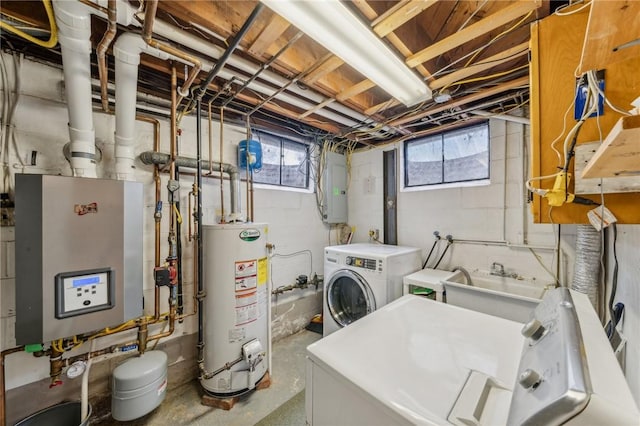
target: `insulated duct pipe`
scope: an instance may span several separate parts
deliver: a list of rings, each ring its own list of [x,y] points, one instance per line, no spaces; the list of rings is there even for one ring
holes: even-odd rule
[[[575,257],[574,275],[571,289],[586,294],[589,298],[596,311],[599,312],[598,305],[598,291],[600,271],[601,241],[601,234],[590,225],[577,225],[576,252]]]
[[[240,177],[237,168],[233,165],[226,163],[215,163],[210,164],[208,160],[201,160],[200,163],[208,169],[210,165],[213,172],[214,171],[228,174],[230,176],[231,198],[231,214],[230,221],[234,221],[241,218],[240,201]],[[157,153],[150,151],[146,151],[139,155],[140,160],[147,165],[164,165],[170,163],[171,159],[169,154]],[[198,162],[196,159],[180,156],[175,159],[176,166],[197,169],[198,167]]]
[[[91,22],[90,9],[78,2],[56,1],[53,4],[62,57],[66,96],[69,118],[68,127],[70,139],[70,162],[73,176],[97,178],[95,159],[95,131],[93,125],[91,87],[91,64],[90,60],[91,50]]]

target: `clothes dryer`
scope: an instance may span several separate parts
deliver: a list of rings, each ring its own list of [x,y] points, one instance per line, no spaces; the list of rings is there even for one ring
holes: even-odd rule
[[[324,276],[325,288],[323,298],[323,335],[326,336],[357,320],[396,299],[402,295],[402,277],[420,269],[421,265],[421,248],[375,244],[350,244],[347,245],[325,247]]]

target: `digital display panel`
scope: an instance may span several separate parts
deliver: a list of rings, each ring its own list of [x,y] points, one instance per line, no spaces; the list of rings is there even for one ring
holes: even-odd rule
[[[96,284],[100,283],[100,277],[101,276],[98,275],[94,276],[90,276],[81,278],[73,279],[72,284],[74,288],[80,287],[88,285]]]

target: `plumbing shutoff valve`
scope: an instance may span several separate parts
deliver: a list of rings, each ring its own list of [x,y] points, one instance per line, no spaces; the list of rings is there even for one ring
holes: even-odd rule
[[[154,279],[156,286],[171,286],[176,282],[177,278],[177,269],[173,266],[167,265],[154,268]]]

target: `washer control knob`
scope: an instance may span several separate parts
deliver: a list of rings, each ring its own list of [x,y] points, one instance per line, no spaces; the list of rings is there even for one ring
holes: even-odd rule
[[[353,263],[353,258],[349,256],[347,257],[346,258],[345,263],[348,265],[352,265]]]
[[[533,340],[537,340],[545,333],[545,328],[539,320],[534,318],[528,322],[523,326],[521,330],[521,334],[526,338],[530,338]]]
[[[519,375],[518,381],[523,388],[528,389],[535,389],[539,385],[542,380],[541,375],[535,371],[531,369],[527,369]]]

